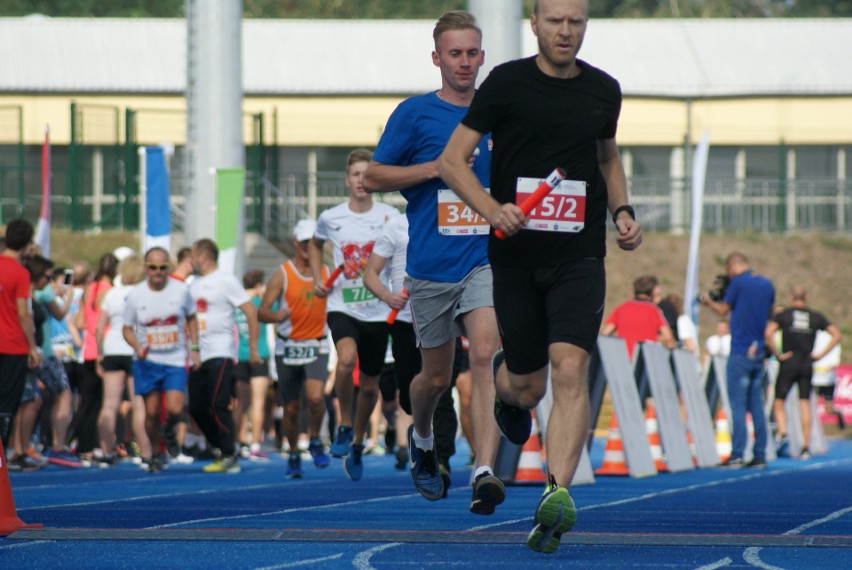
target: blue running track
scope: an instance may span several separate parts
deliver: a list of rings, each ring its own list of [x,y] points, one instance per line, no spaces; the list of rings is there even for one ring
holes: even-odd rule
[[[176,466],[151,475],[128,463],[111,469],[66,469],[52,466],[33,473],[10,473],[18,516],[28,523],[42,523],[45,529],[20,531],[0,540],[0,568],[335,568],[384,569],[440,567],[463,568],[703,569],[734,568],[847,570],[852,567],[852,440],[831,439],[829,453],[807,461],[780,458],[764,470],[707,469],[640,479],[598,477],[596,484],[571,489],[579,511],[575,529],[564,536],[559,551],[550,555],[530,551],[525,543],[541,487],[509,487],[507,501],[490,517],[469,514],[469,469],[462,464],[468,453],[460,449],[456,461],[448,499],[428,503],[414,490],[408,472],[394,470],[392,456],[365,456],[365,475],[360,482],[347,480],[338,459],[323,471],[304,461],[305,479],[285,479],[286,460],[276,457],[265,463],[243,462],[240,475],[203,474],[200,463]],[[599,464],[603,441],[595,441],[592,463]]]

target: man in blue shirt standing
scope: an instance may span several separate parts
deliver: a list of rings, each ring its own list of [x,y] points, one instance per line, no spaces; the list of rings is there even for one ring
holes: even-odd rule
[[[733,424],[732,453],[722,466],[732,468],[749,467],[764,468],[766,464],[765,455],[767,443],[766,420],[764,410],[763,381],[764,331],[775,301],[774,288],[770,280],[753,272],[745,255],[735,251],[726,257],[726,271],[730,279],[723,300],[716,302],[703,293],[700,301],[722,317],[730,312],[731,351],[727,366],[727,386]],[[747,437],[746,412],[751,414],[754,427],[754,458],[747,464],[743,458]]]

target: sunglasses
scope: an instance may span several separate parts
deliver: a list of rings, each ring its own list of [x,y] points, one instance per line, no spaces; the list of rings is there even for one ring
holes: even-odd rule
[[[169,265],[165,265],[147,264],[147,268],[152,271],[166,271],[169,269]]]

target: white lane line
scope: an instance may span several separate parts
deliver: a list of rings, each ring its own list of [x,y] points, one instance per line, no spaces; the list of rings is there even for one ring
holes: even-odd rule
[[[851,512],[852,512],[852,506],[831,513],[822,518],[811,521],[782,534],[785,535],[797,535],[809,529],[837,519]],[[745,550],[743,555],[744,560],[753,566],[767,570],[784,570],[764,562],[760,558],[760,553],[763,547],[752,547]]]
[[[714,570],[730,565],[733,561],[731,558],[727,557],[716,562],[706,565],[700,567],[695,570]]]
[[[249,491],[274,488],[278,488],[282,484],[268,484],[249,486],[232,489],[224,489],[220,488],[170,493],[166,493],[111,499],[73,503],[64,503],[18,508],[17,512],[39,510],[91,506],[118,503],[143,501],[150,499],[156,499],[198,495],[203,495],[228,491]]]
[[[241,515],[233,515],[191,520],[148,527],[145,529],[151,529],[172,528],[189,524],[196,524],[221,521],[226,520],[233,520],[280,515],[298,512],[304,512],[365,504],[389,501],[420,496],[418,492],[404,495],[381,497],[371,499],[328,504],[305,507],[298,507],[261,513],[252,513]]]
[[[358,570],[375,570],[370,561],[373,555],[382,552],[382,551],[402,545],[402,543],[395,542],[397,543],[388,543],[374,547],[360,553],[353,558],[352,565]]]

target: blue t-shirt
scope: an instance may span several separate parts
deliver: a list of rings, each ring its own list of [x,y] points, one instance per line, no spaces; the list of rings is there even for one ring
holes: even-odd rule
[[[488,263],[487,250],[488,230],[467,235],[441,235],[438,226],[438,190],[448,188],[439,178],[401,190],[408,203],[406,212],[409,222],[409,237],[406,271],[409,276],[419,279],[446,282],[458,282],[475,268]],[[408,98],[398,106],[390,117],[372,159],[381,164],[396,166],[410,166],[434,160],[440,155],[454,130],[467,112],[467,107],[455,106],[440,99],[435,92]],[[483,186],[488,188],[491,164],[490,133],[481,139],[473,169]],[[472,210],[462,214],[470,217]]]
[[[775,297],[774,287],[769,280],[749,270],[732,278],[728,286],[724,300],[731,308],[730,326],[731,334],[731,356],[747,354],[751,345],[756,342],[758,353],[762,355],[764,343],[764,332]]]
[[[238,335],[238,361],[242,362],[246,362],[250,360],[249,341],[249,335],[247,319],[245,314],[241,309],[236,309],[234,314],[237,325]],[[266,323],[259,323],[258,351],[261,358],[268,359],[270,355],[266,331],[267,327]],[[252,303],[259,308],[261,304],[261,299],[257,297],[252,297]]]

